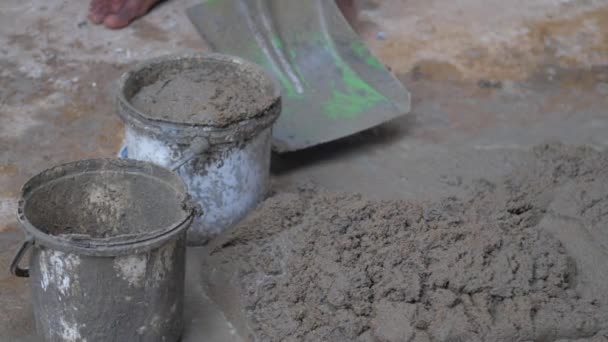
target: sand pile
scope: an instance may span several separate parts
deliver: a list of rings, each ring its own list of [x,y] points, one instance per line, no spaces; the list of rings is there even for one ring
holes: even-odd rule
[[[229,287],[235,290],[232,319],[247,322],[239,326],[255,341],[546,341],[566,340],[606,341],[608,337],[608,301],[601,272],[607,260],[596,260],[606,254],[608,217],[608,155],[585,148],[544,145],[522,155],[524,167],[500,182],[477,180],[467,196],[447,198],[436,203],[420,203],[404,201],[370,201],[359,195],[330,193],[312,188],[302,188],[291,193],[275,194],[237,228],[213,242],[206,267],[214,270],[209,292],[223,305],[221,295]],[[561,239],[564,233],[573,235],[573,239]],[[588,258],[593,247],[599,252]]]
[[[260,79],[252,79],[250,74],[243,76],[244,70],[237,71],[229,67],[216,66],[212,68],[204,68],[164,74],[150,84],[141,88],[131,99],[132,105],[153,119],[190,124],[203,124],[215,126],[224,126],[258,114],[270,106],[274,98],[267,94],[268,90],[263,88]],[[253,88],[260,91],[247,91]]]

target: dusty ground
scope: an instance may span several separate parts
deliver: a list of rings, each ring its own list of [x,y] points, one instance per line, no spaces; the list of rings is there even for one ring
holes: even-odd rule
[[[497,0],[419,1],[388,0],[361,15],[364,22],[385,18],[383,24],[364,24],[362,34],[386,64],[402,79],[413,93],[413,114],[356,137],[307,151],[278,157],[272,162],[277,189],[307,178],[329,189],[360,192],[374,198],[431,199],[462,193],[464,185],[477,178],[498,179],[514,169],[513,154],[550,139],[576,145],[586,144],[602,151],[608,146],[607,127],[608,69],[601,66],[606,63],[606,30],[608,1],[556,0],[506,2]],[[121,143],[122,125],[114,113],[112,93],[115,79],[132,63],[151,56],[205,48],[182,12],[196,0],[175,0],[167,2],[127,30],[109,31],[86,23],[86,1],[67,0],[5,0],[0,5],[0,241],[0,269],[6,269],[21,238],[14,215],[19,188],[30,176],[52,165],[74,159],[115,155]],[[234,339],[233,330],[204,295],[196,250],[190,250],[187,321],[184,341],[225,341]],[[27,281],[0,275],[0,336],[3,341],[34,341]],[[604,257],[605,248],[590,251]]]
[[[357,0],[361,9],[360,19],[363,25],[362,32],[382,60],[397,70],[408,70],[416,67],[424,69],[431,68],[453,78],[472,80],[482,77],[493,79],[526,79],[536,66],[551,65],[558,67],[573,67],[606,64],[608,47],[605,35],[608,24],[608,3],[603,0],[580,1],[576,0],[537,0],[532,3],[525,0],[497,1],[460,0],[456,1],[428,0],[397,0],[383,1]],[[387,40],[371,39],[380,31]]]

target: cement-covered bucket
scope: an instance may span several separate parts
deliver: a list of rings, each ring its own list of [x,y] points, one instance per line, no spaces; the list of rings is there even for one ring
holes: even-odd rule
[[[174,56],[157,58],[142,63],[122,76],[118,94],[118,112],[126,125],[125,139],[126,157],[149,161],[177,170],[186,183],[190,193],[207,214],[194,222],[188,234],[190,244],[199,245],[239,221],[263,198],[267,190],[269,178],[272,135],[272,125],[279,116],[281,107],[280,90],[275,80],[259,66],[236,57],[217,54]]]
[[[175,342],[181,337],[185,263],[186,231],[196,213],[189,201],[185,186],[177,174],[151,163],[131,160],[109,159],[94,159],[75,162],[51,168],[35,176],[24,185],[18,209],[18,217],[28,237],[11,264],[11,272],[16,276],[30,277],[36,326],[38,333],[43,341],[59,342],[82,341],[92,342],[147,341]],[[18,266],[27,249],[31,250],[29,268],[24,269]]]

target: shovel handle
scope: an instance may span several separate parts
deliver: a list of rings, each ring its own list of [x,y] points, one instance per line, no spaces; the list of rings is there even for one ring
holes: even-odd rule
[[[23,256],[27,251],[33,244],[33,237],[28,237],[22,244],[10,265],[10,273],[17,277],[22,277],[26,278],[29,277],[29,268],[20,268],[19,264]]]

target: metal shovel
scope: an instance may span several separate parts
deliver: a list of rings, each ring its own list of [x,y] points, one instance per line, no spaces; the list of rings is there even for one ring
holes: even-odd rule
[[[206,42],[216,51],[241,57],[255,62],[264,67],[275,76],[282,86],[283,100],[283,112],[274,127],[274,149],[279,152],[294,151],[341,138],[375,126],[409,112],[410,108],[410,97],[408,91],[370,52],[342,15],[333,0],[209,0],[188,10],[188,16]]]

